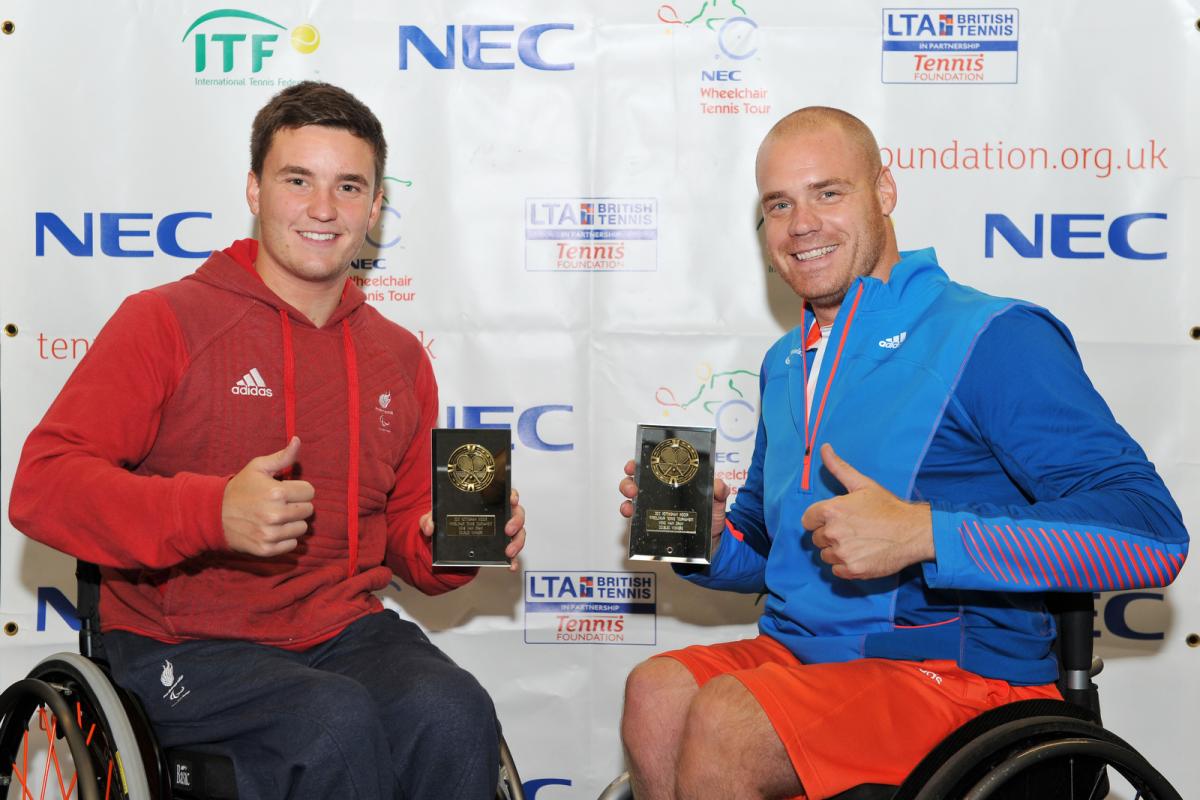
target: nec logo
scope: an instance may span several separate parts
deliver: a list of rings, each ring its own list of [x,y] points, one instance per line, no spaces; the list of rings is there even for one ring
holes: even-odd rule
[[[1100,638],[1105,630],[1113,636],[1123,639],[1145,641],[1158,641],[1164,639],[1168,611],[1163,604],[1164,598],[1162,591],[1129,591],[1110,594],[1103,605],[1103,627],[1093,629],[1093,638]],[[1095,616],[1100,617],[1099,608],[1100,595],[1094,594],[1097,605]],[[1139,603],[1138,601],[1153,601],[1154,604]]]
[[[1050,214],[1050,251],[1053,256],[1063,259],[1102,259],[1107,252],[1102,248],[1081,249],[1083,243],[1076,244],[1076,240],[1105,239],[1105,214]],[[1042,258],[1044,253],[1045,214],[1034,214],[1032,234],[1028,236],[1008,215],[988,213],[985,217],[985,258],[993,258],[996,233],[1006,241],[1016,254],[1024,258]],[[1134,225],[1152,220],[1168,220],[1168,214],[1159,212],[1144,212],[1118,216],[1108,225],[1106,238],[1108,249],[1113,255],[1130,260],[1166,260],[1166,251],[1148,251],[1137,249],[1131,244],[1131,231]]]
[[[742,70],[701,70],[701,80],[707,82],[742,82]]]
[[[159,250],[166,255],[178,258],[208,258],[212,250],[195,251],[186,249],[179,243],[178,232],[181,224],[190,219],[213,219],[210,212],[186,211],[165,216],[154,226],[152,213],[129,213],[103,212],[99,214],[100,248],[102,254],[113,258],[148,258],[156,255],[153,249],[137,249],[136,245],[148,246],[149,242],[129,241],[150,238],[152,230]],[[68,254],[79,257],[93,257],[95,248],[95,214],[88,212],[83,214],[82,229],[78,235],[62,218],[51,212],[35,212],[35,256],[45,257],[47,234],[59,243]]]
[[[545,439],[541,431],[542,418],[551,413],[570,414],[574,411],[572,405],[541,405],[525,409],[517,416],[516,425],[517,438],[525,446],[534,450],[561,452],[574,450],[574,444],[569,442],[552,442]],[[516,412],[514,406],[467,406],[446,406],[446,427],[472,429],[512,429],[511,418]]]
[[[460,52],[463,66],[472,70],[510,70],[515,68],[515,62],[509,53],[513,48],[514,25],[461,25],[456,39],[456,25],[446,25],[444,49],[439,48],[419,26],[402,24],[399,28],[399,70],[409,69],[409,45],[414,49],[435,69],[454,69]],[[567,71],[576,69],[573,62],[556,63],[545,60],[539,52],[539,41],[547,32],[557,30],[574,31],[573,23],[546,23],[531,26],[520,32],[515,41],[517,57],[522,64],[533,69],[545,71]],[[485,60],[485,51],[490,51]]]

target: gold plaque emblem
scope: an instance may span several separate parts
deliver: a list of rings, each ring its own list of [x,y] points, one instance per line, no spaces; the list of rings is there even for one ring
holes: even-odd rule
[[[495,475],[496,467],[494,458],[486,448],[474,443],[468,443],[457,448],[451,453],[447,469],[448,478],[455,487],[464,492],[478,492],[489,486]]]
[[[663,441],[654,448],[650,456],[650,467],[655,478],[671,487],[680,487],[691,481],[698,472],[699,460],[697,451],[687,442],[678,438],[671,438]]]

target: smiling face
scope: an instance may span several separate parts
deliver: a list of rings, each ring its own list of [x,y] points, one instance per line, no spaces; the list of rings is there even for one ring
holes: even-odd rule
[[[340,291],[350,263],[361,248],[367,232],[379,215],[383,192],[374,185],[374,154],[370,144],[345,130],[317,125],[276,130],[265,158],[260,176],[249,173],[246,195],[251,212],[260,220],[260,247],[255,266],[265,283],[288,302],[294,288],[304,292],[326,287]]]
[[[772,131],[759,149],[756,171],[767,248],[775,268],[793,290],[812,305],[821,324],[831,324],[848,289],[855,277],[872,275],[884,281],[899,258],[888,217],[896,203],[896,188],[888,170],[877,166],[859,138],[855,139],[837,124],[817,124]]]

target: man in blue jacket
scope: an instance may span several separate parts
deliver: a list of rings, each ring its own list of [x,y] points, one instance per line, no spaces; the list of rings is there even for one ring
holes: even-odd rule
[[[1045,310],[1022,301],[993,297],[949,281],[930,249],[899,253],[890,219],[898,194],[871,132],[858,118],[837,109],[812,107],[789,114],[771,129],[759,150],[756,171],[768,249],[776,270],[801,299],[804,322],[769,349],[761,369],[762,412],[747,482],[726,515],[727,486],[716,481],[712,565],[700,572],[679,571],[698,585],[767,596],[756,639],[668,652],[637,666],[628,678],[622,734],[638,799],[699,796],[828,797],[860,783],[897,784],[946,733],[991,707],[1021,699],[1057,697],[1053,621],[1041,602],[1045,591],[1098,591],[1167,585],[1186,558],[1188,538],[1177,507],[1142,450],[1117,423],[1084,372],[1068,329]],[[638,487],[626,477],[620,491],[632,500]]]

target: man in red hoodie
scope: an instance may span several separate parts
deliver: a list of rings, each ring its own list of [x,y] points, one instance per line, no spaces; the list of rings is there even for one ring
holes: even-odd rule
[[[10,520],[29,536],[100,567],[103,644],[117,681],[140,697],[164,747],[203,745],[232,757],[242,797],[487,797],[493,794],[499,764],[492,701],[474,678],[432,645],[419,628],[384,609],[375,594],[394,575],[432,595],[471,581],[475,571],[432,567],[430,435],[438,410],[433,370],[417,338],[370,307],[347,272],[381,210],[386,145],[378,118],[351,94],[327,84],[306,82],[281,91],[254,118],[246,196],[261,238],[236,241],[183,280],[127,297],[27,440],[11,493]],[[515,558],[524,545],[524,511],[513,492],[507,556]]]

